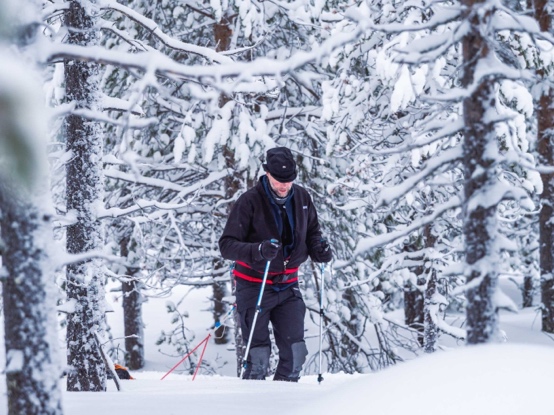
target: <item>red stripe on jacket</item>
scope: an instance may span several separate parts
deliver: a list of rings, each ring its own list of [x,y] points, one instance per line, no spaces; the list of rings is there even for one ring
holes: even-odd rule
[[[293,268],[287,269],[283,272],[268,272],[268,276],[296,274],[296,275],[289,279],[280,283],[284,284],[291,283],[298,281],[297,271],[300,268],[297,267]],[[233,273],[235,276],[248,281],[261,283],[264,279],[260,277],[256,277],[242,273],[233,268]],[[240,261],[236,261],[236,263],[259,274],[259,272],[255,270],[245,263]],[[270,285],[274,283],[268,277],[266,283]]]

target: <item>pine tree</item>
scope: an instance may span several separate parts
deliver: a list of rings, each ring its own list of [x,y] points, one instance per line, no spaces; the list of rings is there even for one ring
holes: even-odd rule
[[[3,301],[7,368],[6,375],[8,402],[8,415],[28,414],[33,415],[62,415],[59,381],[61,373],[61,367],[58,361],[56,330],[53,267],[49,258],[47,237],[51,231],[50,215],[39,209],[36,200],[29,196],[22,201],[15,192],[0,183],[0,234],[4,247],[1,253],[7,275],[3,279]]]
[[[54,279],[54,267],[51,248],[51,212],[49,208],[44,138],[45,120],[39,72],[33,67],[39,8],[30,1],[0,3],[0,53],[3,57],[0,66],[0,150],[2,156],[0,163],[0,254],[3,312],[6,358],[7,407],[9,415],[62,415],[60,383],[61,369],[58,353],[55,306],[57,292]],[[9,13],[16,10],[24,12],[17,16]],[[33,118],[34,123],[28,124],[29,113]]]
[[[455,210],[459,207],[460,175],[459,156],[460,126],[454,122],[458,106],[453,102],[419,98],[450,87],[455,83],[453,65],[417,53],[425,38],[442,30],[429,22],[430,16],[441,13],[440,6],[423,4],[418,7],[413,4],[402,7],[390,5],[380,13],[373,12],[379,7],[368,1],[356,5],[356,12],[350,11],[346,15],[360,18],[338,20],[337,28],[364,27],[368,18],[372,23],[355,45],[347,45],[333,56],[332,64],[336,67],[334,79],[323,84],[323,120],[327,128],[327,157],[333,161],[333,185],[328,187],[331,199],[340,210],[332,219],[342,227],[336,231],[339,241],[338,255],[346,261],[339,264],[341,280],[356,290],[358,296],[374,306],[350,308],[357,321],[369,321],[407,349],[417,351],[426,337],[416,330],[412,342],[395,338],[398,327],[380,318],[382,311],[394,310],[404,305],[408,324],[415,323],[423,332],[424,326],[423,293],[413,287],[423,290],[431,276],[458,259],[451,248],[460,242]],[[393,356],[383,340],[382,356]],[[444,235],[436,246],[433,242],[439,234]],[[410,291],[404,296],[405,286]]]
[[[125,364],[131,370],[143,369],[145,363],[144,346],[144,335],[143,331],[144,325],[142,317],[143,289],[139,274],[139,268],[135,265],[137,261],[136,256],[140,253],[135,240],[132,235],[124,238],[120,241],[121,256],[131,265],[127,267],[122,285],[124,317],[125,354]]]
[[[67,211],[76,213],[76,222],[67,227],[67,252],[71,254],[82,254],[101,249],[103,245],[103,235],[101,225],[96,216],[95,207],[102,202],[103,187],[101,162],[103,154],[102,149],[102,131],[98,122],[75,112],[66,116],[64,129],[67,152],[73,156],[66,166],[66,189]],[[103,330],[104,322],[104,278],[99,260],[78,261],[68,265],[66,290],[69,301],[73,303],[75,309],[68,315],[67,332],[68,364],[70,368],[67,380],[67,386],[69,391],[106,391],[106,368],[95,335]],[[68,59],[65,62],[65,84],[67,101],[73,103],[78,110],[94,111],[99,108],[99,68],[97,64]],[[64,17],[68,30],[68,44],[91,47],[99,44],[99,35],[92,7],[94,3],[87,0],[71,0]]]
[[[542,330],[548,333],[554,333],[554,252],[553,248],[554,238],[554,226],[552,219],[554,212],[553,202],[554,198],[554,173],[541,173],[544,188],[541,197],[541,204],[539,220],[540,234],[539,240],[540,252],[541,295],[542,305]],[[539,160],[544,166],[554,167],[554,150],[553,146],[554,126],[554,120],[552,116],[552,106],[554,102],[554,92],[550,78],[552,70],[551,65],[546,68],[544,63],[540,62],[538,73],[540,81],[544,86],[541,90],[538,102],[537,114],[538,128],[537,126]],[[547,1],[534,0],[535,17],[539,24],[541,30],[550,34],[554,34],[552,3]]]
[[[497,232],[496,213],[497,203],[484,200],[488,191],[498,181],[494,170],[495,164],[491,151],[495,146],[494,123],[491,116],[496,104],[493,77],[484,76],[477,72],[478,64],[488,58],[492,52],[481,29],[486,25],[482,12],[483,2],[471,0],[466,0],[461,3],[467,8],[466,17],[470,29],[462,41],[464,69],[462,80],[462,86],[467,89],[471,88],[471,92],[463,103],[464,129],[464,169],[465,183],[464,228],[467,282],[470,287],[467,292],[468,304],[467,303],[468,344],[477,344],[491,341],[496,338],[498,329],[498,319],[496,306],[493,300],[498,281],[497,269],[495,265],[498,261],[493,242]]]

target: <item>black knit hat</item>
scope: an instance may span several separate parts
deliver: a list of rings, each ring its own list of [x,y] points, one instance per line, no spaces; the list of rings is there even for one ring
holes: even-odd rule
[[[270,173],[273,178],[280,182],[285,183],[294,181],[297,176],[296,164],[291,151],[285,147],[277,147],[267,151],[266,162],[263,166],[264,170]]]

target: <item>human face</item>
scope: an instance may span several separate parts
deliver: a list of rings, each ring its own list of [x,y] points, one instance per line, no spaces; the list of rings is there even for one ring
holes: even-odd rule
[[[266,172],[270,185],[273,191],[280,197],[286,197],[290,191],[291,188],[293,183],[292,181],[283,183],[278,181],[274,178],[272,176],[269,172]]]

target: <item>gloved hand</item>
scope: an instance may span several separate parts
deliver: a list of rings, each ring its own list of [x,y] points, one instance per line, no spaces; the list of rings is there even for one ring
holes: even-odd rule
[[[278,240],[273,239],[271,240],[266,240],[261,243],[258,248],[262,258],[266,260],[270,260],[274,259],[277,255],[281,246]]]
[[[331,248],[327,240],[322,238],[320,242],[314,247],[313,254],[313,259],[317,262],[326,263],[331,261],[333,256]]]

